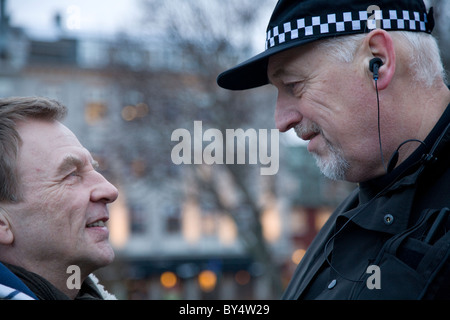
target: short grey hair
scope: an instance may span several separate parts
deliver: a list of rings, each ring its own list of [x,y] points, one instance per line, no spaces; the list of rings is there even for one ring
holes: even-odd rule
[[[17,123],[27,119],[36,119],[52,121],[53,120],[63,120],[67,113],[67,108],[59,102],[55,100],[39,97],[11,97],[0,99],[0,202],[6,201],[13,202],[20,201],[22,197],[20,195],[17,172],[17,156],[20,145],[22,141],[17,130]]]
[[[439,47],[435,38],[429,34],[420,32],[398,31],[390,32],[395,42],[411,49],[407,51],[409,53],[411,75],[412,79],[429,89],[437,79],[441,79],[445,82],[447,77],[440,55]],[[357,35],[344,36],[326,39],[318,42],[319,48],[326,48],[330,55],[340,61],[349,62],[353,61],[356,51],[367,34],[355,34]]]

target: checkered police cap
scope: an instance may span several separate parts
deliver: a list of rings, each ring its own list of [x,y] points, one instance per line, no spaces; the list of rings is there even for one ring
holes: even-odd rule
[[[431,33],[434,24],[432,8],[428,14],[422,0],[279,0],[272,14],[266,33],[266,50],[258,55],[220,74],[217,79],[218,85],[226,89],[237,90],[249,89],[268,84],[267,71],[267,65],[269,57],[282,51],[318,40],[331,37],[369,32],[376,28],[381,28],[387,31],[406,31]]]

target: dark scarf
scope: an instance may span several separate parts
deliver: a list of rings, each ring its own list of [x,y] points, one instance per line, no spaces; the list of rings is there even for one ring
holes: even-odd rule
[[[25,283],[26,286],[41,300],[71,300],[71,299],[45,279],[42,277],[32,272],[26,270],[20,267],[4,263],[3,263],[6,267]],[[82,284],[79,292],[75,299],[76,300],[104,300],[91,279],[87,278]]]

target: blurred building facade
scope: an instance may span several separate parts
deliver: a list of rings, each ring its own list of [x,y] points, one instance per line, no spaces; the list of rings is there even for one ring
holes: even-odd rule
[[[121,123],[122,135],[133,134],[133,120],[148,115],[148,101],[142,101],[139,92],[119,85],[117,68],[112,72],[111,66],[119,67],[129,73],[147,71],[164,75],[188,74],[195,71],[183,59],[182,54],[155,43],[136,46],[122,46],[119,39],[92,38],[87,36],[75,37],[61,27],[59,19],[55,19],[55,33],[50,37],[38,38],[31,36],[19,27],[10,25],[4,2],[1,0],[0,49],[0,96],[44,96],[60,100],[69,108],[69,115],[65,123],[100,162],[100,171],[120,189],[120,198],[110,206],[110,237],[116,251],[116,262],[100,271],[99,275],[109,289],[124,299],[278,299],[271,290],[263,265],[255,260],[246,250],[239,236],[239,228],[245,227],[245,218],[239,223],[223,210],[193,196],[190,191],[198,187],[191,177],[191,169],[170,163],[170,153],[167,160],[168,165],[176,174],[163,176],[161,180],[152,181],[138,178],[145,165],[138,155],[128,163],[116,163],[107,142],[112,128]],[[290,146],[282,143],[280,147],[280,172],[272,178],[277,193],[268,196],[275,199],[261,217],[263,232],[280,272],[280,279],[286,284],[311,241],[337,204],[348,192],[352,186],[327,180],[321,176],[304,146]],[[153,147],[163,144],[170,144],[169,136],[166,141],[153,141],[150,136],[149,144]],[[232,187],[225,185],[224,190]]]

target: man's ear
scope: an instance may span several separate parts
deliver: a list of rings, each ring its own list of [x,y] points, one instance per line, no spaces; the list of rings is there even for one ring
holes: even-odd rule
[[[4,209],[0,208],[0,245],[9,245],[13,243],[14,237],[11,227],[11,225],[9,221],[6,213]]]
[[[373,78],[373,74],[369,70],[369,62],[372,58],[377,57],[381,59],[383,63],[379,69],[379,77],[377,81],[377,86],[379,90],[386,89],[391,82],[395,72],[396,66],[396,58],[393,40],[389,33],[384,30],[380,29],[375,29],[368,34],[365,39],[364,42],[368,56],[366,60],[367,60],[367,68],[369,76]],[[375,88],[375,82],[374,85]]]

